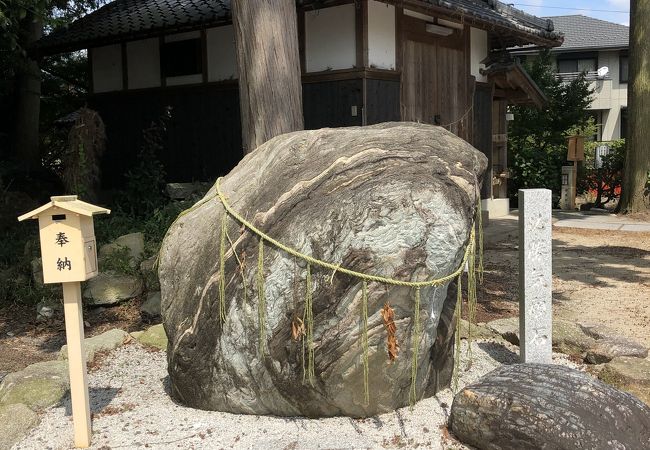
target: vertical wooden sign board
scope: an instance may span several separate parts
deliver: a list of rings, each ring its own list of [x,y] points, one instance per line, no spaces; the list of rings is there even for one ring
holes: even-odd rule
[[[96,276],[98,272],[96,245],[94,233],[93,214],[110,214],[110,210],[78,200],[76,196],[54,196],[49,203],[19,217],[18,220],[37,219],[39,223],[39,229],[44,283],[62,283],[63,291],[71,393],[75,448],[86,448],[90,446],[91,436],[91,426],[88,387],[84,346],[84,332],[82,302],[80,282]]]

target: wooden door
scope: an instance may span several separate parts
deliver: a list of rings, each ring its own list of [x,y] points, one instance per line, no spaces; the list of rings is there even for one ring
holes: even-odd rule
[[[418,37],[403,39],[403,55],[401,87],[401,114],[402,120],[442,125],[463,139],[470,140],[472,133],[471,124],[472,124],[470,83],[467,53],[466,36],[459,33],[454,40]]]

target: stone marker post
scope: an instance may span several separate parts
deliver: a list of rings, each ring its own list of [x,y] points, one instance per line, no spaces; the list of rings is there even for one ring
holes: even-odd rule
[[[551,216],[552,202],[551,191],[546,189],[520,189],[519,194],[519,316],[520,338],[520,358],[523,363],[551,363],[552,357],[552,227]]]

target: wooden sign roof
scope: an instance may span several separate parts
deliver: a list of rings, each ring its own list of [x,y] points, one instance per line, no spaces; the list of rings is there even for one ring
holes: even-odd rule
[[[22,221],[28,219],[37,219],[40,214],[51,208],[56,207],[75,213],[85,216],[92,216],[98,214],[110,214],[110,210],[105,208],[101,207],[79,200],[76,195],[67,195],[65,196],[52,196],[50,202],[34,210],[24,214],[18,217],[18,221]]]

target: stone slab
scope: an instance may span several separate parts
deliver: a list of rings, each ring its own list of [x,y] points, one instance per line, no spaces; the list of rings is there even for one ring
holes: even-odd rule
[[[519,194],[519,297],[520,355],[523,363],[552,363],[552,217],[552,198],[551,191],[547,189],[520,189]]]
[[[153,326],[149,328],[143,333],[136,338],[141,344],[152,347],[157,348],[161,350],[166,350],[167,346],[168,340],[166,335],[162,324],[158,324]]]
[[[589,363],[594,364],[599,364],[606,363],[617,357],[625,357],[646,358],[648,355],[648,349],[644,347],[640,344],[634,341],[620,337],[615,338],[607,338],[596,341],[593,346],[587,352],[585,360]]]

